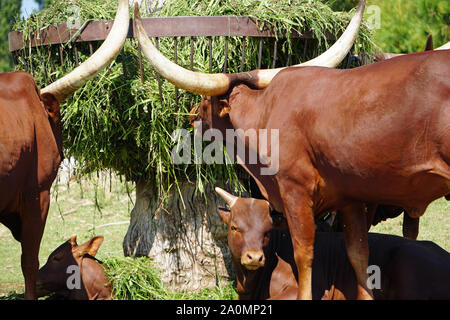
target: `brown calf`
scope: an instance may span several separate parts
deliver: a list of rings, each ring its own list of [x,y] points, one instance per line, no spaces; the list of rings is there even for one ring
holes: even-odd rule
[[[295,299],[297,295],[297,272],[290,235],[283,218],[280,214],[271,212],[267,201],[251,198],[243,198],[235,197],[216,187],[217,192],[228,204],[234,203],[230,210],[217,208],[222,220],[228,227],[228,243],[232,256],[236,277],[239,299]],[[416,241],[391,235],[368,233],[368,242],[370,251],[369,265],[380,269],[368,272],[373,276],[370,283],[374,286],[373,290],[374,298],[378,300],[431,299],[450,299],[450,254],[430,241]],[[344,234],[340,232],[316,232],[312,278],[312,291],[313,299],[337,300],[357,298],[356,279],[353,269],[345,254]]]
[[[97,236],[81,245],[77,245],[75,234],[70,239],[61,245],[51,253],[45,265],[38,270],[37,285],[37,292],[38,296],[44,296],[54,292],[60,298],[68,300],[111,300],[111,286],[100,263],[95,257],[98,250],[104,239],[103,236]]]

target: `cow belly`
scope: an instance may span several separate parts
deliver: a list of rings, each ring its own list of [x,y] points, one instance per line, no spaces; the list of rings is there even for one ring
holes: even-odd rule
[[[379,203],[407,208],[411,208],[411,211],[421,211],[431,202],[441,197],[446,196],[449,192],[449,181],[441,174],[431,169],[427,169],[410,173],[406,173],[403,175],[393,172],[390,174],[373,172],[369,177],[362,175],[349,174],[345,175],[333,173],[334,169],[327,169],[324,174],[324,190],[320,191],[324,195],[327,202],[332,202],[329,207],[337,210],[348,202],[357,201],[369,203]]]

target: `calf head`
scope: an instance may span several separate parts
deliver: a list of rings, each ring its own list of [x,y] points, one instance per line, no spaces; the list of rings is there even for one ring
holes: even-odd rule
[[[103,268],[93,259],[104,239],[103,236],[97,236],[79,246],[76,241],[76,235],[73,235],[70,239],[61,245],[51,253],[45,265],[39,269],[37,279],[37,296],[43,296],[55,292],[59,293],[64,292],[70,292],[69,296],[73,299],[89,299],[89,290],[92,285],[88,280],[94,278],[100,278],[104,277]],[[73,287],[69,285],[72,275],[76,276],[79,275],[81,279],[76,279],[80,285],[79,287]],[[82,260],[87,257],[92,258],[85,261]]]
[[[267,201],[253,198],[241,198],[232,195],[220,188],[215,188],[216,192],[223,198],[230,208],[229,210],[224,208],[219,207],[218,212],[221,217],[222,222],[228,226],[228,244],[234,261],[240,264],[248,270],[256,270],[264,266],[270,238],[270,230],[287,227],[286,226],[284,217],[280,214],[271,215],[270,205]]]

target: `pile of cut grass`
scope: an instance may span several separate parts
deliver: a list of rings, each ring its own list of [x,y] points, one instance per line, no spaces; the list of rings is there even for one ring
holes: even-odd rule
[[[167,288],[159,278],[161,273],[154,265],[151,259],[145,257],[135,258],[128,257],[124,258],[108,258],[104,260],[104,265],[108,279],[111,281],[112,286],[113,298],[119,300],[236,300],[237,294],[231,282],[224,286],[217,286],[213,289],[205,289],[195,292],[174,292]]]
[[[179,106],[175,105],[175,87],[163,79],[160,93],[155,71],[147,61],[143,62],[144,84],[140,80],[137,44],[135,40],[128,40],[125,45],[123,54],[105,70],[70,97],[62,107],[65,156],[75,158],[80,165],[80,173],[86,173],[108,168],[132,181],[149,180],[154,189],[155,199],[164,199],[171,190],[178,187],[185,181],[192,181],[201,193],[205,190],[205,185],[220,180],[234,186],[237,193],[243,189],[237,174],[237,165],[174,165],[170,154],[177,142],[171,135],[175,129],[184,128],[192,132],[187,116],[192,106],[199,102],[200,97],[180,90],[178,100]],[[292,32],[312,31],[316,40],[308,43],[306,59],[312,58],[330,46],[325,37],[327,31],[336,35],[346,27],[354,12],[334,12],[323,1],[301,0],[264,1],[248,0],[210,0],[206,1],[188,0],[184,1],[166,0],[164,5],[156,11],[157,5],[141,10],[148,16],[214,16],[229,15],[248,16],[267,23],[281,36],[286,35],[288,39]],[[82,26],[88,20],[113,19],[116,11],[117,0],[55,0],[49,8],[32,15],[28,19],[17,23],[14,29],[22,30],[25,39],[33,32],[53,24],[66,23],[74,14],[74,6],[78,7]],[[41,87],[71,71],[76,65],[72,43],[63,44],[65,63],[61,66],[58,47],[53,45],[50,56],[47,47],[29,48],[22,53],[17,68],[31,72]],[[285,65],[288,55],[292,64],[303,61],[304,43],[301,39],[284,40],[279,39],[277,67]],[[209,39],[199,37],[194,40],[194,71],[209,72]],[[228,72],[238,72],[241,64],[242,48],[242,39],[230,37],[229,41]],[[225,58],[225,41],[223,37],[213,37],[212,72],[222,72]],[[249,70],[257,68],[259,39],[248,38],[246,42],[245,69]],[[180,38],[178,42],[178,63],[184,67],[190,68],[190,38]],[[356,51],[372,52],[371,31],[364,25],[361,29],[355,47]],[[273,39],[264,41],[262,68],[272,67]],[[163,54],[174,60],[173,38],[159,38],[159,47]],[[88,44],[78,44],[79,61],[84,61],[90,54]]]

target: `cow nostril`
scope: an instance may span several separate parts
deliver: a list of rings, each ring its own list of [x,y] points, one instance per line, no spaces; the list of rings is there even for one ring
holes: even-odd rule
[[[263,258],[263,255],[261,255],[258,261],[258,262],[262,262]]]

